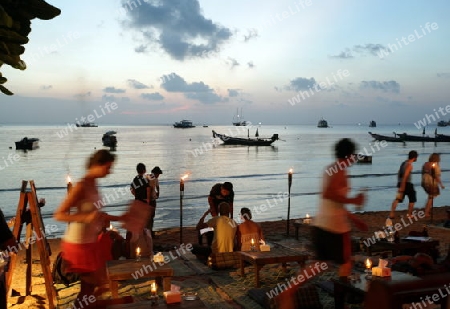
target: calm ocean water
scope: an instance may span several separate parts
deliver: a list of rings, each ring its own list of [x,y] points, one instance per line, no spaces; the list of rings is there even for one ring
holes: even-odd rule
[[[388,210],[395,195],[396,175],[400,163],[405,160],[409,151],[415,148],[419,153],[419,158],[414,167],[413,181],[418,193],[418,207],[424,205],[426,197],[420,185],[420,168],[432,152],[441,152],[442,178],[446,186],[450,178],[448,165],[450,152],[448,143],[423,143],[411,142],[406,145],[399,143],[388,143],[386,147],[376,148],[368,131],[389,135],[394,131],[420,135],[422,133],[413,126],[380,126],[371,129],[364,125],[345,125],[324,129],[302,125],[296,126],[259,126],[259,136],[270,136],[277,132],[281,139],[269,147],[258,147],[214,145],[211,130],[235,136],[247,136],[247,130],[239,127],[223,126],[198,127],[190,129],[176,129],[170,126],[103,126],[96,128],[79,128],[64,135],[65,126],[0,126],[0,192],[2,203],[1,208],[7,218],[14,216],[19,198],[19,191],[22,180],[35,180],[39,198],[44,197],[48,203],[42,210],[45,225],[57,225],[55,236],[61,236],[66,226],[52,219],[52,214],[66,195],[66,177],[69,172],[74,182],[82,176],[86,159],[96,149],[102,149],[101,137],[105,131],[117,130],[118,147],[116,152],[118,159],[112,174],[99,182],[102,195],[110,199],[105,211],[114,214],[122,213],[132,197],[128,187],[135,174],[135,167],[138,162],[144,162],[149,170],[157,164],[165,172],[160,177],[161,193],[155,220],[155,229],[179,226],[180,203],[179,180],[185,173],[190,174],[185,183],[183,226],[194,226],[207,207],[207,196],[212,185],[218,182],[231,181],[235,189],[235,211],[245,206],[253,209],[255,221],[286,219],[288,200],[281,196],[288,191],[288,170],[293,168],[293,179],[291,191],[291,218],[303,217],[307,214],[314,215],[317,206],[320,180],[324,167],[333,161],[333,145],[339,138],[350,137],[358,143],[360,151],[373,153],[373,165],[355,165],[349,169],[354,193],[364,187],[369,188],[367,201],[364,211]],[[40,137],[40,149],[26,152],[15,151],[14,142],[24,137]],[[446,205],[450,195],[447,188],[435,201],[436,206]],[[440,133],[450,134],[450,128],[439,128]],[[406,209],[405,203],[399,205],[398,209]],[[256,128],[252,128],[249,133],[254,136]],[[431,135],[434,127],[426,129]]]

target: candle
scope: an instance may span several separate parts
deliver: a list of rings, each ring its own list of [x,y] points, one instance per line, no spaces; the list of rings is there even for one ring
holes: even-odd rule
[[[140,250],[141,252],[140,247],[137,247],[136,252],[136,253],[137,258],[140,254]]]
[[[252,237],[251,241],[251,245],[254,246],[255,242],[255,241]]]
[[[372,263],[371,259],[367,258],[365,263],[366,267],[368,270],[371,269],[372,265]]]
[[[303,223],[306,224],[310,224],[311,223],[311,219],[309,215],[310,214],[306,214],[306,216],[304,220],[303,218]]]
[[[154,281],[151,285],[151,293],[154,297],[157,293],[157,287],[155,282]]]
[[[113,230],[113,228],[112,224],[110,224],[109,229],[109,230]]]

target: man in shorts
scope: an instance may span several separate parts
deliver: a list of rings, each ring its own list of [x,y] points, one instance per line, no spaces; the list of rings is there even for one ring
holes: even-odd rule
[[[394,219],[395,217],[395,212],[397,204],[403,202],[406,195],[409,201],[407,217],[411,217],[414,205],[417,200],[416,196],[416,192],[413,185],[411,181],[411,175],[413,167],[413,163],[417,161],[418,154],[416,150],[411,150],[408,155],[408,160],[404,161],[401,165],[398,172],[398,181],[397,185],[398,191],[396,197],[392,203],[391,210],[389,218]]]

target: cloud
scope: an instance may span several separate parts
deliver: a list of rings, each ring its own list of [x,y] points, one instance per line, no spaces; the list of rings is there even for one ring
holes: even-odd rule
[[[150,87],[136,80],[132,79],[128,79],[127,81],[128,85],[134,89],[151,89],[154,87]]]
[[[341,59],[351,59],[355,57],[352,54],[350,49],[346,48],[345,50],[340,53],[336,55],[329,56],[330,58]]]
[[[53,88],[52,85],[43,85],[39,88],[42,90],[49,90]]]
[[[211,20],[204,17],[198,0],[147,1],[139,1],[139,6],[133,1],[134,7],[129,0],[122,0],[122,6],[125,10],[128,18],[124,23],[125,28],[133,29],[141,33],[147,44],[155,44],[159,46],[174,59],[179,60],[183,60],[186,58],[200,58],[210,51],[217,51],[221,45],[229,40],[233,33],[227,28],[219,25]],[[141,45],[137,49],[140,53],[146,49]]]
[[[247,63],[249,69],[250,68],[251,69],[255,67],[254,63],[251,61]]]
[[[292,90],[298,91],[302,90],[306,90],[315,86],[316,84],[316,82],[314,78],[312,76],[310,79],[301,77],[298,77],[293,80],[291,80],[289,86],[288,84],[287,89]]]
[[[134,49],[136,53],[145,53],[147,51],[147,47],[146,45],[142,45],[142,44],[138,46]]]
[[[108,93],[124,93],[127,91],[124,89],[120,89],[113,87],[107,87],[103,89],[103,92]]]
[[[150,100],[162,100],[165,98],[158,92],[154,92],[156,93],[143,93],[140,95],[143,99]]]
[[[77,94],[74,95],[75,98],[80,99],[82,100],[87,98],[91,96],[91,92],[89,90],[89,92]]]
[[[450,73],[437,73],[437,77],[442,78],[450,78]]]
[[[362,44],[355,45],[351,48],[346,48],[340,53],[339,54],[330,56],[330,58],[341,59],[350,59],[354,58],[353,52],[359,55],[367,55],[378,56],[384,52],[390,53],[390,49],[381,44],[377,44],[367,43],[369,44],[360,45]]]
[[[102,99],[103,102],[129,102],[131,101],[129,97],[117,97],[113,95],[109,95],[105,94],[106,95],[103,95],[101,99]]]
[[[205,104],[212,104],[218,102],[225,102],[228,100],[225,98],[223,98],[212,92],[205,92],[201,93],[189,93],[185,94],[185,97],[189,99],[197,100]]]
[[[256,29],[252,28],[254,29],[248,29],[248,35],[244,35],[244,42],[248,42],[250,40],[254,38],[257,38],[258,37],[258,33]]]
[[[228,96],[231,97],[237,97],[239,94],[239,89],[227,89],[228,93]]]
[[[238,61],[236,59],[229,57],[228,58],[227,62],[226,60],[227,65],[229,65],[232,70],[235,66],[239,66],[240,65]]]
[[[280,87],[274,86],[275,91],[280,92],[282,92],[282,88]]]
[[[400,93],[400,86],[398,82],[392,80],[390,81],[382,81],[384,82],[376,81],[361,81],[360,85],[360,89],[368,89],[381,90],[384,92]]]
[[[222,102],[226,101],[226,98],[223,98],[216,94],[209,86],[202,82],[196,82],[188,83],[181,77],[175,73],[172,73],[168,75],[165,75],[160,79],[164,81],[161,85],[162,88],[169,92],[175,92],[184,93],[186,98],[200,101],[202,103],[209,104],[218,102]]]

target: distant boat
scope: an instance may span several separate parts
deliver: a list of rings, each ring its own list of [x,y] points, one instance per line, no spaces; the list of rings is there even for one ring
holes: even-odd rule
[[[207,128],[209,126],[207,125],[203,125],[204,128]]]
[[[370,122],[369,127],[376,127],[377,126],[375,121],[373,120],[371,121]]]
[[[260,137],[253,138],[247,137],[249,138],[233,137],[222,134],[216,133],[213,129],[212,133],[214,138],[218,138],[222,140],[225,145],[236,145],[257,146],[269,146],[274,142],[279,139],[278,134],[272,134],[274,135],[270,138],[258,138]]]
[[[404,142],[404,141],[403,137],[399,137],[398,135],[394,133],[396,135],[394,136],[389,136],[377,134],[370,132],[368,132],[374,139],[378,141],[395,142]]]
[[[437,125],[437,126],[441,127],[445,127],[450,125],[450,121],[446,122],[448,121],[444,121],[442,120],[438,122]]]
[[[102,140],[103,146],[109,147],[112,148],[116,148],[117,144],[117,137],[114,135],[118,133],[115,131],[108,131],[103,135]]]
[[[24,137],[23,139],[17,142],[15,142],[16,150],[33,150],[39,148],[39,139],[37,138],[30,138]]]
[[[237,112],[235,116],[233,118],[233,122],[231,123],[235,126],[246,126],[251,124],[251,123],[247,121],[242,119],[242,107],[241,109],[241,113],[240,115],[238,109]]]
[[[86,121],[82,123],[78,123],[77,121],[76,126],[77,127],[98,127],[98,125],[92,122],[88,122]]]
[[[192,121],[188,120],[183,120],[179,122],[176,122],[173,124],[174,128],[192,128],[196,127],[194,126]]]
[[[317,127],[320,128],[327,128],[329,127],[327,121],[322,118],[323,119],[319,120]]]

